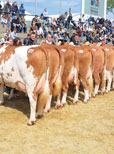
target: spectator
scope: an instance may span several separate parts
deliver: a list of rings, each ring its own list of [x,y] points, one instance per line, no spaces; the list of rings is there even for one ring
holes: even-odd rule
[[[14,40],[18,35],[17,33],[17,29],[15,28],[14,27],[13,32],[10,33],[10,38]]]
[[[3,45],[4,43],[9,41],[9,35],[7,33],[0,41],[0,45]]]
[[[67,19],[66,26],[65,26],[68,30],[70,28],[70,24],[72,20],[72,14],[70,13]]]
[[[20,32],[22,32],[26,33],[27,32],[27,28],[24,17],[22,16],[20,16],[19,18],[20,22],[19,20],[20,24]]]
[[[72,43],[75,45],[80,45],[80,43],[79,38],[77,34],[76,33],[73,39],[72,38]]]
[[[25,12],[25,9],[23,3],[22,3],[19,9],[19,13],[24,16]]]
[[[2,5],[0,3],[0,23],[1,21],[1,16],[3,9],[2,10]]]
[[[44,21],[45,20],[46,20],[48,16],[48,13],[47,8],[44,8],[44,10],[42,14],[43,14]]]
[[[55,35],[53,38],[52,44],[56,45],[60,45],[58,44],[60,43],[57,36]]]
[[[34,32],[32,32],[29,39],[28,40],[27,46],[28,45],[37,45],[38,43],[37,44],[36,33]]]
[[[37,30],[37,34],[39,38],[43,38],[44,34],[43,29],[43,25]]]
[[[52,36],[49,34],[48,33],[45,41],[47,44],[52,44]]]
[[[15,15],[14,19],[12,21],[11,26],[11,30],[12,32],[14,28],[16,28],[18,33],[19,32],[20,32],[21,25],[18,17]]]
[[[10,19],[11,7],[10,1],[8,0],[7,0],[6,4],[5,4],[3,9],[5,16],[9,23]]]
[[[35,32],[36,35],[37,31],[37,27],[34,21],[32,25],[30,28],[30,33],[33,32]]]
[[[14,1],[12,5],[12,15],[13,17],[17,15],[19,18],[19,13],[18,15],[19,11],[17,4],[17,1]]]
[[[4,14],[3,14],[1,19],[1,23],[4,29],[5,25],[7,25],[7,27],[9,27],[9,23]]]
[[[27,35],[26,39],[25,37],[23,43],[24,45],[28,45],[28,41],[30,38],[30,34],[27,34]]]
[[[31,25],[32,26],[34,22],[36,24],[38,21],[38,16],[36,14],[35,16],[32,20]]]

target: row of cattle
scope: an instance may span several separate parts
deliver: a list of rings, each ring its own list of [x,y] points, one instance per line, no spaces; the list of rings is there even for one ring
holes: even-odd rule
[[[113,72],[114,64],[114,46],[100,46],[98,47],[94,45],[92,46],[75,46],[67,44],[62,45],[58,46],[53,45],[49,45],[43,42],[40,46],[21,46],[19,47],[6,44],[4,46],[0,46],[0,104],[4,103],[3,94],[4,90],[4,86],[8,86],[12,88],[15,88],[22,91],[28,95],[30,103],[30,118],[27,125],[33,125],[36,120],[36,117],[41,117],[43,114],[43,112],[49,112],[51,104],[52,96],[57,96],[57,100],[56,107],[57,108],[64,105],[66,101],[69,85],[71,82],[75,88],[75,92],[73,100],[73,104],[76,104],[78,100],[80,80],[84,90],[84,102],[87,102],[91,96],[95,97],[98,93],[99,87],[101,83],[101,92],[102,94],[111,90],[111,82],[114,89],[114,70]],[[107,87],[106,84],[106,79],[107,81]],[[93,89],[93,84],[95,86]]]

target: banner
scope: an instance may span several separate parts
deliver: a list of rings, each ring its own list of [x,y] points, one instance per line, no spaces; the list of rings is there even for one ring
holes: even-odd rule
[[[105,17],[106,15],[106,6],[107,0],[82,0],[82,14],[87,14],[93,16]]]

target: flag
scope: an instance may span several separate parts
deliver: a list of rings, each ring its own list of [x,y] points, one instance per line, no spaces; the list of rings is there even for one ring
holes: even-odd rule
[[[96,0],[98,6],[100,6],[100,4],[99,0]]]

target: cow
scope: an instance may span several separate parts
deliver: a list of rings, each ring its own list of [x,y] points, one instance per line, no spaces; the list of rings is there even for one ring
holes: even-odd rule
[[[100,47],[102,48],[103,52],[104,50],[105,60],[105,74],[106,78],[105,82],[104,83],[104,88],[106,84],[106,80],[107,80],[107,83],[106,92],[109,92],[111,88],[111,83],[112,83],[112,87],[114,90],[114,47],[113,46],[105,45]],[[113,83],[111,82],[113,81]]]
[[[12,46],[5,46],[0,49],[0,93],[0,102],[2,105],[3,101],[3,89],[4,85],[8,86],[12,88],[16,88],[17,90],[21,90],[27,94],[29,98],[30,104],[30,117],[28,123],[28,125],[32,125],[36,122],[36,117],[44,115],[43,114],[43,110],[46,103],[50,97],[50,90],[51,92],[54,85],[55,87],[55,93],[57,93],[57,91],[56,87],[58,86],[58,90],[62,88],[59,88],[59,84],[61,84],[60,80],[60,76],[62,69],[61,65],[62,61],[62,57],[60,61],[60,53],[57,51],[54,52],[50,50],[47,52],[43,46],[27,46],[17,47],[19,48]],[[38,105],[37,104],[37,100],[39,94],[39,98]],[[37,112],[36,114],[36,112],[36,104],[38,107]]]
[[[69,86],[69,84],[73,83],[73,86],[74,84],[76,90],[74,95],[73,104],[77,104],[78,100],[79,86],[78,75],[79,67],[78,58],[74,51],[74,49],[71,45],[67,44],[62,44],[64,45],[59,46],[59,49],[62,53],[63,51],[64,59],[64,69],[62,77],[62,91],[63,93],[60,106],[61,106],[65,105],[66,101],[67,94]],[[59,105],[57,103],[56,109]]]
[[[101,47],[99,47],[93,44],[94,45],[89,46],[88,49],[89,50],[91,51],[92,57],[92,62],[93,60],[92,65],[92,71],[93,69],[92,73],[95,84],[95,86],[93,96],[94,98],[98,93],[98,92],[101,80],[102,80],[101,89],[102,87],[102,94],[105,92],[104,87],[105,87],[104,83],[106,79],[105,68],[105,60],[104,53]]]
[[[81,82],[84,89],[84,103],[88,103],[87,102],[91,96],[91,92],[93,87],[92,84],[93,86],[92,70],[93,72],[92,67],[92,55],[90,51],[89,51],[87,46],[74,46],[75,50],[74,52],[78,55],[79,67],[79,79]]]

